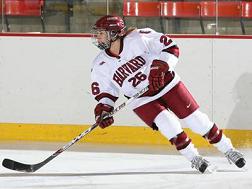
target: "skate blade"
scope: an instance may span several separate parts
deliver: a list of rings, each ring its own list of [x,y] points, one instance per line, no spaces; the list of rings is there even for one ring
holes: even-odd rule
[[[217,168],[219,167],[215,166],[209,165],[211,166],[208,166],[204,173],[205,174],[211,174],[217,171],[219,169]]]

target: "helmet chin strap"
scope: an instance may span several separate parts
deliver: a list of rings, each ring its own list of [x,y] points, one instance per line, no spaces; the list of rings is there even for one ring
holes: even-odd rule
[[[108,31],[108,35],[110,39],[111,42],[112,40],[112,42],[117,40],[118,38],[118,33],[113,31]]]
[[[101,50],[104,50],[110,48],[110,44],[109,47],[107,43],[100,43],[96,46]]]

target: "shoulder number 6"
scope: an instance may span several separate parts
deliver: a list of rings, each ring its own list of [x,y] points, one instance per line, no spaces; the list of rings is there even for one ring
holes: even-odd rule
[[[98,82],[93,82],[91,85],[92,94],[94,95],[98,95],[100,93],[99,84]]]

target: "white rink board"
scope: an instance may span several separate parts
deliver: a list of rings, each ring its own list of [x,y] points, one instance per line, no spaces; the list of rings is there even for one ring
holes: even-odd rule
[[[213,106],[212,97],[212,54],[212,50],[211,39],[201,39],[199,40],[187,38],[188,39],[174,39],[177,43],[180,48],[180,57],[179,62],[176,70],[180,76],[182,81],[183,81],[196,100],[199,104],[201,110],[208,114],[211,119],[212,117],[212,104]],[[205,52],[204,54],[200,52]]]
[[[213,93],[214,99],[214,115],[215,119],[222,123],[223,127],[230,129],[252,129],[252,63],[252,55],[251,50],[252,40],[237,40],[224,39],[220,40],[214,40],[214,62],[214,78],[214,89]],[[248,50],[245,49],[246,46]]]
[[[96,102],[92,98],[90,94],[90,72],[91,62],[99,50],[91,43],[90,38],[86,37],[10,37],[5,37],[1,36],[0,42],[0,122],[11,123],[87,124],[91,124],[94,120],[93,111]],[[177,71],[184,81],[201,106],[203,111],[216,121],[221,128],[252,129],[251,118],[252,105],[251,104],[252,91],[251,82],[252,67],[251,60],[251,53],[252,39],[245,39],[173,38],[179,44],[181,57],[177,69]],[[145,125],[135,115],[128,110],[124,110],[117,115],[115,125],[125,125],[140,126]],[[240,96],[242,96],[242,105],[237,100],[238,98],[234,96],[237,90],[241,91]],[[230,118],[235,116],[235,120],[239,120],[238,125]],[[239,107],[238,113],[234,112],[235,107]],[[240,87],[234,87],[238,81]],[[126,100],[124,97],[117,104]],[[246,114],[240,113],[246,111]]]
[[[0,50],[1,54],[0,59],[0,108],[0,122],[47,123],[69,123],[73,124],[91,122],[93,117],[91,109],[93,105],[91,96],[88,94],[89,90],[91,60],[98,51],[91,43],[89,38],[70,38],[52,37],[48,38],[44,37],[2,37],[0,40]]]

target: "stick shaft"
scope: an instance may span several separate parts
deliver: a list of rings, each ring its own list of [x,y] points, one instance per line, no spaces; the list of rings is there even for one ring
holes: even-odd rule
[[[35,164],[25,164],[12,160],[8,159],[4,159],[2,163],[3,166],[9,169],[10,169],[23,172],[34,172],[42,167],[60,154],[69,148],[74,144],[84,137],[84,136],[88,134],[98,126],[98,125],[99,124],[95,123],[86,130],[81,133],[71,141],[59,149],[50,156],[43,161],[39,163]],[[146,87],[140,91],[128,100],[120,105],[116,108],[110,113],[109,112],[108,116],[112,116],[129,104],[134,100],[143,94],[148,90],[148,87]],[[106,118],[106,117],[107,116],[103,117]]]

